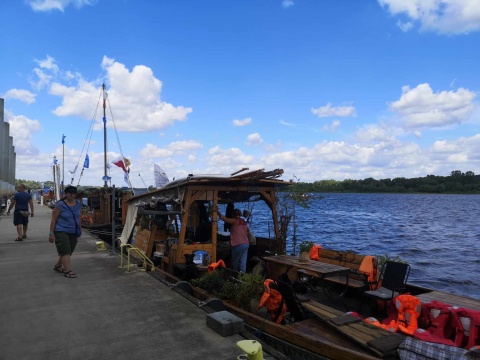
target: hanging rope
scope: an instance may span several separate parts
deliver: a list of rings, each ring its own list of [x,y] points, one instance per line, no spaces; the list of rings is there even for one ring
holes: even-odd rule
[[[85,150],[85,154],[88,154],[89,148],[90,146],[93,133],[93,129],[95,124],[98,111],[100,102],[100,100],[102,93],[100,93],[98,102],[91,121],[90,126],[87,132],[86,138],[81,151],[79,155],[78,161],[74,169],[71,180],[70,185],[72,185],[79,165],[82,160],[84,157],[82,156]],[[84,161],[79,177],[77,185],[77,187],[80,183],[81,177],[83,176],[84,166],[85,162]]]

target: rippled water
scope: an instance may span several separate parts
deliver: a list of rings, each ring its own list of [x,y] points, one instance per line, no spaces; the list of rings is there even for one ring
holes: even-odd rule
[[[311,240],[325,247],[340,250],[351,250],[361,254],[397,256],[411,264],[410,283],[480,299],[480,195],[408,194],[328,194],[319,194],[311,201],[308,209],[296,207],[297,241]],[[269,214],[263,206],[255,205],[252,214],[252,228],[259,235],[268,236],[268,230],[262,225],[269,221]],[[292,251],[293,228],[288,236],[287,253]]]

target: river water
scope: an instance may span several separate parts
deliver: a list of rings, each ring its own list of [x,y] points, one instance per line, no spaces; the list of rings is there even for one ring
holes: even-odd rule
[[[309,203],[309,209],[295,206],[297,243],[308,239],[327,248],[345,251],[350,250],[363,255],[388,255],[391,259],[397,256],[411,265],[409,283],[480,299],[480,195],[410,194],[347,194],[328,193],[314,194]],[[268,230],[262,225],[270,220],[268,209],[256,204],[252,210],[252,229],[257,235],[268,236]],[[287,254],[292,252],[293,226],[291,226],[287,242]]]

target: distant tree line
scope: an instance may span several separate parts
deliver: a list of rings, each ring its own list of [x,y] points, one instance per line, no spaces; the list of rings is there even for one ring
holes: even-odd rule
[[[354,180],[348,179],[340,181],[336,180],[320,180],[312,183],[300,182],[295,182],[288,191],[302,193],[325,192],[377,193],[381,192],[396,193],[458,193],[473,194],[480,193],[480,176],[474,174],[471,170],[463,173],[459,170],[453,170],[449,176],[444,176],[428,175],[424,177],[414,178],[408,178],[400,177],[391,179],[389,178],[377,180],[370,177],[362,180]],[[41,188],[41,183],[36,181],[17,179],[16,184],[24,183],[27,189],[37,190]],[[45,188],[53,187],[53,181],[47,181],[43,184]],[[154,186],[150,186],[148,190],[154,190]]]
[[[349,179],[341,181],[333,180],[322,180],[311,183],[298,182],[293,184],[289,191],[303,193],[326,192],[376,193],[451,193],[474,194],[480,193],[480,176],[474,174],[471,170],[463,173],[459,170],[455,170],[448,176],[444,176],[428,175],[424,177],[414,178],[408,178],[400,177],[392,179],[389,178],[377,180],[372,178],[368,178],[361,180],[353,180]]]

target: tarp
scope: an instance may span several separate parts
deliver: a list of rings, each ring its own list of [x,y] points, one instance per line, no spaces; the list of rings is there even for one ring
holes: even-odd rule
[[[125,224],[121,235],[120,238],[122,244],[127,244],[130,236],[135,225],[138,209],[138,208],[135,203],[131,203],[128,205]]]

